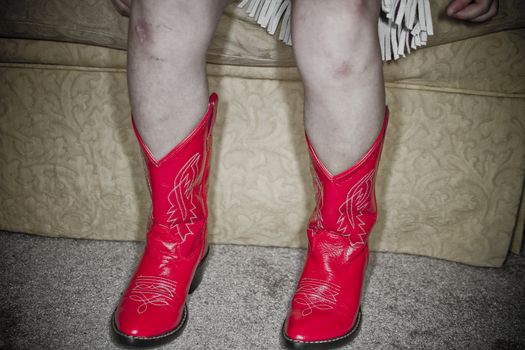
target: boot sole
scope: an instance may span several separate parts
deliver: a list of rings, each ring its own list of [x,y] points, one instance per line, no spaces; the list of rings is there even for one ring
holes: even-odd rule
[[[129,347],[156,347],[170,342],[179,336],[182,332],[187,322],[189,311],[185,302],[181,320],[175,328],[167,332],[157,336],[147,337],[135,336],[131,336],[122,332],[122,331],[118,329],[115,318],[116,308],[114,311],[111,320],[114,340],[120,345],[123,345]],[[209,250],[208,248],[205,255],[198,265],[191,283],[188,293],[191,294],[195,291],[202,281],[203,273]]]
[[[362,317],[361,309],[359,309],[355,325],[352,328],[349,332],[339,337],[334,338],[325,340],[315,341],[301,341],[292,339],[287,336],[285,330],[284,323],[282,329],[282,337],[284,340],[284,345],[289,349],[314,350],[320,350],[333,349],[341,347],[345,345],[354,339],[357,335],[360,328]]]

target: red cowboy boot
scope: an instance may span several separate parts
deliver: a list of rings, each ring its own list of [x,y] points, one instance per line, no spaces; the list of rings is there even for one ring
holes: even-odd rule
[[[207,255],[206,224],[208,213],[206,198],[213,128],[218,98],[214,92],[210,97],[208,109],[204,117],[197,127],[162,159],[156,161],[142,140],[132,119],[132,123],[143,154],[148,173],[148,183],[152,200],[152,211],[145,249],[141,260],[113,315],[112,326],[117,341],[130,346],[146,346],[159,345],[171,340],[181,332],[188,318],[188,312],[185,301],[188,293],[192,292],[198,285],[202,277],[203,262]]]
[[[324,349],[339,346],[352,339],[356,334],[361,322],[360,300],[362,285],[368,260],[368,251],[367,238],[377,218],[375,191],[375,179],[388,120],[389,110],[385,106],[385,115],[382,128],[372,147],[355,165],[336,176],[331,175],[318,158],[307,136],[307,141],[312,161],[312,172],[316,194],[316,207],[310,219],[307,231],[309,243],[305,265],[294,296],[288,316],[283,326],[282,333],[286,347],[297,349]]]

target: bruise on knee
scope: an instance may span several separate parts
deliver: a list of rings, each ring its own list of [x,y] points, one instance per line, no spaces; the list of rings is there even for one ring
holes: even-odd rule
[[[343,79],[348,77],[353,71],[352,65],[347,61],[343,61],[339,63],[338,63],[333,71],[333,78],[338,79]]]
[[[153,38],[157,35],[154,31],[154,26],[143,18],[139,18],[133,24],[133,28],[136,40],[149,57],[147,58],[157,61],[163,62],[167,59],[162,56],[162,50],[155,49],[156,45],[156,40]]]
[[[151,41],[151,35],[152,25],[145,20],[141,18],[137,19],[134,25],[134,30],[139,43],[143,44],[147,43]]]

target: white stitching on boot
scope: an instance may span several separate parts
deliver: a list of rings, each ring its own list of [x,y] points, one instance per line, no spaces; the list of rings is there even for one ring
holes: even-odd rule
[[[311,314],[314,309],[325,310],[329,310],[333,309],[336,303],[336,298],[342,288],[338,285],[330,282],[312,278],[303,278],[299,283],[294,300],[301,305],[305,305],[306,307],[302,312],[303,317]]]
[[[347,231],[349,223],[354,230],[357,225],[362,232],[358,234],[359,242],[351,242],[351,247],[354,248],[359,245],[365,245],[367,233],[364,227],[364,223],[361,219],[364,210],[370,206],[372,188],[375,169],[373,169],[356,183],[348,192],[344,203],[339,208],[340,215],[338,221],[339,226],[337,231],[346,236],[350,235]]]
[[[143,275],[137,277],[134,288],[130,292],[130,299],[141,303],[137,308],[137,312],[141,314],[147,311],[148,305],[161,306],[168,306],[170,302],[176,294],[176,290],[177,282],[164,278],[156,276],[141,276]]]
[[[171,206],[167,213],[169,216],[166,222],[170,223],[170,228],[176,228],[181,241],[184,242],[187,235],[193,233],[190,226],[197,217],[196,213],[194,212],[197,207],[194,201],[193,191],[197,177],[199,174],[199,164],[200,154],[196,153],[191,157],[179,171],[174,180],[174,186],[168,195],[168,200]],[[185,230],[181,230],[181,222],[185,223]],[[190,208],[185,205],[189,202]]]

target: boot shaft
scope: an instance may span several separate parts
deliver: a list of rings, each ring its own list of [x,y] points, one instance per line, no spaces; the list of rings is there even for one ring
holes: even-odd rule
[[[197,126],[178,144],[166,155],[159,160],[155,159],[142,139],[132,118],[132,122],[135,133],[143,154],[144,163],[147,173],[147,180],[152,202],[152,209],[150,226],[154,226],[173,235],[176,241],[184,242],[187,235],[196,233],[204,228],[208,212],[206,196],[207,192],[207,182],[209,171],[209,163],[211,154],[212,132],[215,119],[218,97],[214,92],[210,97],[209,105],[206,114]]]
[[[382,127],[375,141],[369,150],[360,160],[347,170],[337,175],[332,175],[320,161],[307,137],[307,142],[311,158],[313,182],[316,196],[316,206],[309,220],[308,234],[310,238],[321,232],[335,233],[348,238],[351,247],[356,248],[360,245],[366,244],[367,238],[377,218],[377,209],[375,191],[376,176],[389,116],[389,110],[385,106],[385,115]]]

